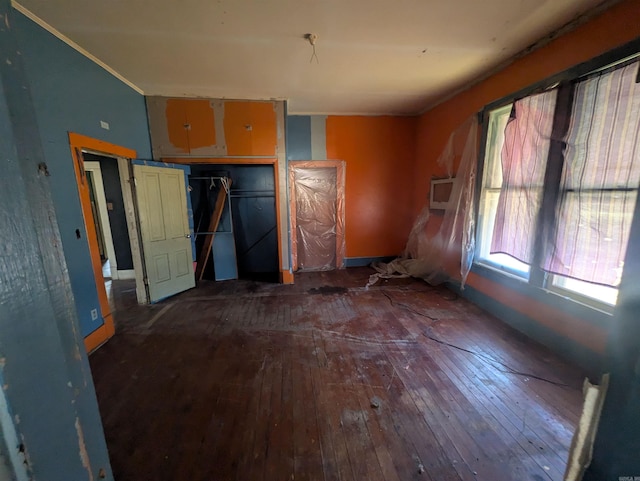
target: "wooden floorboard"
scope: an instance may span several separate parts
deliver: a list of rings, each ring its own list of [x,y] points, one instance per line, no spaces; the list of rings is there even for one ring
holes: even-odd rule
[[[365,289],[371,270],[360,268],[334,272],[298,274],[295,285],[287,286],[246,281],[204,282],[197,288],[152,306],[137,306],[132,282],[112,281],[117,335],[89,358],[116,480],[203,480],[442,481],[561,480],[571,438],[581,409],[583,372],[443,287],[431,287],[417,280],[396,278]]]

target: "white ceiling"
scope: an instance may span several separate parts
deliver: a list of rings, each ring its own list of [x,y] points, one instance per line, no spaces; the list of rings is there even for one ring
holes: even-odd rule
[[[22,5],[130,81],[149,95],[219,97],[245,99],[289,99],[289,112],[296,113],[414,114],[421,111],[601,2],[597,0],[199,0],[19,0]],[[309,32],[317,34],[316,50],[319,63],[311,62],[312,46],[302,37]]]

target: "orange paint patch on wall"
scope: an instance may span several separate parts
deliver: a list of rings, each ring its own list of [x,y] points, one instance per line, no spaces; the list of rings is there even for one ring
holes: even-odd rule
[[[276,113],[272,102],[238,101],[226,101],[224,109],[224,125],[227,154],[231,156],[272,156],[276,155],[277,135]]]
[[[196,100],[190,100],[186,105],[186,116],[192,126],[188,131],[189,145],[190,150],[216,145],[215,117],[213,108],[210,100],[204,99],[198,99]],[[192,127],[197,126],[197,128]]]
[[[171,98],[166,101],[166,118],[169,140],[175,148],[187,153],[194,149],[216,145],[215,119],[214,111],[209,99],[187,99]]]
[[[414,178],[414,194],[416,201],[413,206],[413,215],[417,214],[424,205],[423,200],[428,193],[430,176],[443,175],[442,168],[435,163],[443,150],[451,133],[470,116],[481,110],[485,105],[631,41],[640,36],[640,0],[627,0],[616,5],[594,19],[528,55],[517,60],[496,74],[428,111],[417,120],[416,157],[416,166]],[[477,275],[469,275],[468,284],[504,304],[514,308],[565,337],[572,339],[596,352],[603,352],[606,332],[592,326],[585,321],[567,316],[500,284],[492,282]]]
[[[414,163],[415,118],[386,116],[371,117],[365,116],[328,116],[326,122],[326,137],[327,157],[331,160],[346,160],[345,219],[346,257],[370,257],[399,255],[404,248],[413,221],[412,208],[413,198],[412,194]]]
[[[189,142],[188,133],[184,126],[187,122],[186,114],[185,101],[182,99],[167,99],[166,108],[166,117],[168,136],[171,143],[175,148],[185,153],[189,153]]]

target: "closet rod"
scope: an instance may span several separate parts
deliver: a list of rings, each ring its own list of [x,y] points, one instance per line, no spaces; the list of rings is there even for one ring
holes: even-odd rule
[[[229,178],[227,177],[215,176],[199,177],[195,177],[189,176],[189,180],[210,180],[214,179],[219,180],[225,178]]]

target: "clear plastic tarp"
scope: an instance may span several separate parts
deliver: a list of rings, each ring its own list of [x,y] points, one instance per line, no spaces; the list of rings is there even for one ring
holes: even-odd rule
[[[372,275],[368,285],[374,285],[380,278],[401,277],[417,277],[435,285],[450,280],[458,280],[463,288],[472,264],[475,248],[475,233],[474,194],[475,190],[478,140],[478,120],[475,114],[455,130],[451,135],[444,150],[437,160],[438,164],[446,170],[449,177],[453,177],[452,189],[447,206],[444,210],[432,211],[428,201],[418,216],[410,232],[406,247],[402,256],[388,263],[374,263],[377,274]]]
[[[343,267],[345,247],[344,240],[344,162],[317,161],[315,162],[296,162],[291,164],[290,175],[290,184],[292,188],[292,224],[295,228],[292,245],[294,256],[294,268],[303,271],[315,271],[330,270]]]

